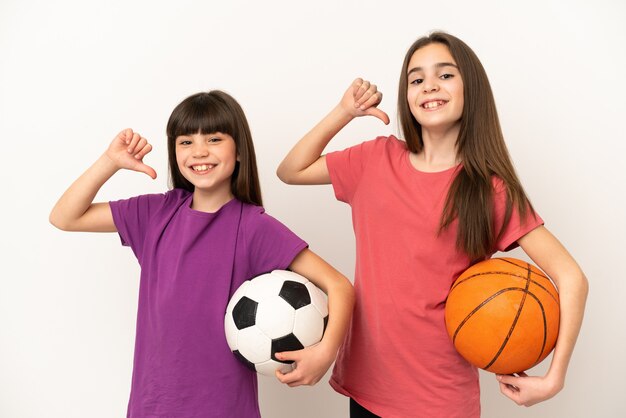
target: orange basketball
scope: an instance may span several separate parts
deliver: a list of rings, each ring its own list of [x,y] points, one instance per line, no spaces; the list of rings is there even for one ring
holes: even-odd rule
[[[454,283],[449,294],[445,310],[446,327],[456,349],[467,361],[480,368],[494,373],[507,374],[525,371],[542,361],[553,349],[557,339],[559,324],[559,297],[556,289],[548,277],[540,270],[531,264],[512,258],[494,258],[475,264],[464,272]]]

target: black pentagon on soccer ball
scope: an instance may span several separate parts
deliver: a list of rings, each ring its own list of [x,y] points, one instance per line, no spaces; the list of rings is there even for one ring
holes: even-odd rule
[[[245,366],[254,371],[256,371],[255,366],[254,364],[249,361],[237,350],[236,350],[232,352]]]
[[[304,284],[295,281],[285,280],[279,294],[279,296],[285,300],[290,305],[295,309],[298,309],[305,306],[309,305],[311,301],[310,295],[308,290]]]
[[[292,351],[299,350],[303,349],[304,347],[294,334],[290,334],[283,337],[276,339],[272,340],[271,349],[271,358],[276,361],[283,363],[290,364],[294,361],[284,361],[278,360],[275,356],[276,352]]]
[[[247,297],[243,296],[236,304],[232,312],[234,322],[238,330],[241,330],[248,327],[255,325],[255,320],[258,303]]]

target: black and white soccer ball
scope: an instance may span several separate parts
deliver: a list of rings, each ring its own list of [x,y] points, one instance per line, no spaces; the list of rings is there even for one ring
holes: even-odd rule
[[[275,270],[270,273],[264,274],[243,283],[233,295],[227,307],[225,318],[225,332],[229,347],[238,358],[251,369],[272,377],[277,369],[284,373],[293,370],[293,361],[286,362],[277,360],[275,356],[276,352],[299,350],[321,341],[328,319],[327,296],[310,281],[298,274],[283,270]]]

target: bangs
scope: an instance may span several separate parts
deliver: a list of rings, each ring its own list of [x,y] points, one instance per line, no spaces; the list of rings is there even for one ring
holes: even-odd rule
[[[174,110],[168,122],[167,131],[167,136],[171,138],[176,138],[182,135],[192,135],[197,133],[206,134],[220,132],[229,135],[234,138],[237,136],[236,125],[233,114],[229,110],[226,104],[220,101],[218,97],[213,97],[206,93],[199,93],[188,98],[179,104]]]

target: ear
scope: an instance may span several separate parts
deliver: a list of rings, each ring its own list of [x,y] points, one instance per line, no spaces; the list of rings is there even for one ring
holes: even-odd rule
[[[239,162],[240,162],[240,156],[238,152],[236,156],[236,161]]]

